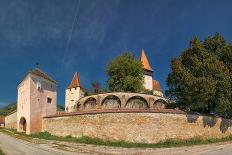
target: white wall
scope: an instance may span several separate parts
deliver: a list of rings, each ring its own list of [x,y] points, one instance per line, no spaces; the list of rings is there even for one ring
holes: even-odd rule
[[[74,106],[77,101],[82,97],[84,96],[83,92],[80,87],[75,87],[77,88],[66,89],[65,105],[65,112],[73,112],[74,110]]]
[[[144,87],[149,90],[153,90],[153,77],[149,75],[144,75]]]

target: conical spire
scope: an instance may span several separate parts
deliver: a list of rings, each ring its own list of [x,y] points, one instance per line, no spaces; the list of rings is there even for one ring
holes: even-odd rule
[[[151,68],[147,58],[143,49],[142,50],[141,57],[141,61],[145,70],[153,72],[151,71],[153,71],[152,68]]]
[[[68,88],[69,89],[73,88],[80,87],[80,81],[77,73],[76,71],[71,82]]]

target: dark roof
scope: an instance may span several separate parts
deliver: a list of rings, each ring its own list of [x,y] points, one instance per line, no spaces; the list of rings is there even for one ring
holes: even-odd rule
[[[38,68],[36,68],[32,70],[27,73],[24,77],[19,83],[19,84],[26,78],[28,74],[32,74],[38,76],[47,80],[53,83],[57,84],[57,82],[45,73],[40,69]]]
[[[43,78],[51,82],[56,83],[57,83],[57,82],[45,73],[41,70],[38,68],[36,68],[28,72],[31,74],[34,74],[35,75]]]

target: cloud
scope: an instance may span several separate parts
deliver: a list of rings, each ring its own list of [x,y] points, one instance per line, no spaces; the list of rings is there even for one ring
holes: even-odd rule
[[[73,31],[72,37],[70,41],[67,38],[68,45],[67,50],[64,51],[64,54],[61,62],[64,66],[64,67],[68,69],[69,67],[73,65],[74,62],[79,61],[77,60],[83,61],[84,58],[88,58],[89,62],[95,60],[98,55],[103,53],[95,51],[100,49],[103,45],[106,39],[107,31],[109,30],[108,28],[113,22],[114,24],[114,18],[118,18],[115,14],[115,10],[117,10],[119,3],[120,2],[114,2],[110,1],[110,3],[105,1],[100,2],[88,1],[88,3],[81,3],[78,18],[74,28]],[[73,61],[73,57],[75,57],[75,61]],[[109,21],[108,17],[111,17]],[[101,5],[101,7],[98,6]]]

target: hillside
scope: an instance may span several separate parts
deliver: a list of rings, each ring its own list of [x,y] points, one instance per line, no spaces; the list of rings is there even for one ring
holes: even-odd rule
[[[6,106],[7,107],[0,108],[0,115],[7,115],[12,112],[16,110],[17,110],[17,104],[16,103],[12,103]],[[57,111],[64,111],[64,107],[58,104],[57,107]]]

